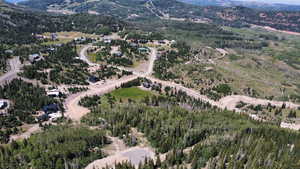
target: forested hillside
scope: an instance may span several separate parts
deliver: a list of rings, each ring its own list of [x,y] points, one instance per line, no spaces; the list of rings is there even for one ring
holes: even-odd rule
[[[89,162],[102,157],[105,155],[101,152],[101,149],[104,145],[109,143],[103,131],[95,131],[81,126],[75,127],[68,125],[64,126],[58,126],[46,127],[44,132],[31,137],[30,139],[17,142],[13,142],[7,147],[0,146],[0,168],[28,169],[29,168],[42,169],[50,168],[54,169],[73,168],[84,168]]]
[[[269,26],[279,29],[300,32],[300,12],[286,12],[264,11],[241,7],[201,7],[172,0],[25,0],[22,6],[4,3],[0,0],[0,169],[112,169],[114,164],[116,169],[288,169],[300,169],[300,113],[300,42],[299,37],[272,31],[252,25]],[[132,164],[128,162],[117,164],[119,160],[130,160]]]
[[[65,10],[73,12],[84,12],[93,11],[99,14],[113,16],[131,20],[139,20],[147,18],[160,17],[167,19],[174,18],[191,19],[203,22],[209,22],[217,24],[238,27],[250,26],[252,24],[263,26],[269,26],[277,29],[300,32],[300,27],[298,21],[300,18],[300,12],[276,11],[265,11],[247,8],[245,7],[219,7],[215,6],[209,7],[204,7],[187,4],[174,0],[153,0],[149,1],[143,0],[130,0],[118,1],[114,0],[104,1],[91,1],[84,2],[80,0],[67,1],[63,0],[30,0],[21,3],[23,5],[38,9],[46,10],[50,9],[57,12],[62,12]],[[55,7],[48,8],[55,3]]]
[[[203,6],[220,6],[229,7],[240,6],[257,9],[263,10],[276,11],[300,11],[300,6],[298,5],[287,4],[289,3],[287,2],[286,4],[282,3],[276,3],[265,1],[266,2],[260,1],[262,2],[256,1],[249,1],[229,0],[179,0],[179,1],[196,5]]]
[[[17,43],[21,44],[34,42],[36,39],[34,35],[46,32],[72,31],[79,31],[87,33],[97,33],[101,27],[106,26],[110,27],[113,31],[113,25],[117,24],[121,27],[124,27],[124,22],[119,21],[111,17],[107,16],[98,16],[86,14],[81,14],[66,16],[60,16],[48,14],[46,13],[32,12],[19,7],[8,5],[4,3],[0,3],[0,42],[3,43],[11,43],[9,44]]]
[[[300,134],[279,129],[273,125],[267,125],[251,120],[247,116],[211,108],[207,105],[193,104],[196,102],[186,102],[188,99],[180,92],[173,92],[168,97],[158,96],[146,97],[140,101],[134,100],[127,102],[120,102],[116,99],[112,98],[112,103],[119,106],[108,106],[106,100],[112,96],[92,97],[89,100],[92,112],[81,121],[93,126],[105,126],[114,135],[126,140],[132,136],[131,132],[131,128],[136,128],[143,133],[157,151],[161,153],[167,153],[165,161],[156,163],[152,161],[140,168],[168,168],[178,166],[184,167],[191,166],[192,169],[196,169],[206,167],[209,169],[222,169],[245,168],[249,169],[266,168],[280,169],[284,168],[288,169],[292,169],[300,167],[299,161],[300,153],[298,148],[300,145]],[[188,106],[190,110],[183,108]]]

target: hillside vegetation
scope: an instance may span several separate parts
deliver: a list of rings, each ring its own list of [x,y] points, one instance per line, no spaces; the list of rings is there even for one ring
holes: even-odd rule
[[[144,0],[121,0],[123,1],[111,0],[88,1],[76,0],[69,1],[63,0],[31,0],[20,3],[23,5],[38,9],[60,12],[69,11],[78,13],[92,11],[96,12],[97,14],[113,16],[131,20],[141,20],[147,18],[159,17],[163,19],[183,19],[194,20],[197,22],[206,22],[237,27],[247,27],[253,24],[263,26],[269,26],[277,29],[300,32],[300,27],[298,21],[300,18],[300,12],[278,11],[264,11],[242,7],[204,7],[187,4],[174,0],[152,0],[148,1]]]
[[[299,152],[296,147],[300,146],[299,138],[299,134],[279,129],[272,125],[266,125],[250,120],[247,116],[211,108],[198,107],[192,103],[183,104],[185,99],[180,94],[167,97],[146,97],[140,101],[136,100],[128,103],[121,103],[116,100],[114,102],[117,106],[109,107],[103,102],[98,102],[98,106],[93,105],[91,114],[87,115],[82,121],[93,126],[106,126],[106,129],[110,130],[114,136],[117,136],[126,140],[132,136],[131,132],[131,128],[136,128],[145,135],[152,145],[158,152],[163,153],[167,152],[166,161],[160,163],[146,164],[147,168],[165,168],[190,165],[194,169],[206,167],[210,169],[224,169],[239,168],[245,165],[247,169],[266,168],[295,168],[299,167]],[[186,150],[192,146],[192,151]],[[173,97],[179,99],[174,102]],[[188,107],[189,111],[182,107]],[[177,104],[181,106],[174,106]]]
[[[113,18],[108,16],[98,16],[86,14],[81,14],[65,16],[60,16],[43,13],[29,11],[22,8],[9,5],[0,2],[0,42],[12,44],[16,43],[18,44],[31,43],[36,41],[34,34],[41,34],[45,32],[73,31],[80,31],[86,33],[97,33],[101,27],[106,26],[113,30],[113,25],[118,24],[121,28],[124,24],[124,23]]]
[[[84,168],[89,162],[102,157],[105,155],[101,152],[101,149],[104,145],[109,143],[103,131],[93,130],[80,126],[76,127],[67,125],[63,126],[57,126],[47,127],[44,132],[30,137],[30,139],[19,142],[13,142],[7,147],[0,146],[0,168],[8,168],[23,169],[34,168],[38,169],[45,168],[59,169],[68,168]]]

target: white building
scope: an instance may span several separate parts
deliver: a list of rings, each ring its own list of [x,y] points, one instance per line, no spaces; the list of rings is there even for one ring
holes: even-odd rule
[[[105,44],[109,44],[113,41],[111,39],[107,38],[105,38],[104,41]]]
[[[55,89],[51,90],[50,89],[47,93],[47,96],[54,97],[58,97],[62,94],[61,93],[59,90]]]
[[[29,55],[29,61],[32,63],[36,62],[42,59],[42,57],[38,54],[33,54]]]
[[[7,102],[6,101],[0,100],[0,109],[3,109],[7,107]]]
[[[49,118],[51,122],[52,121],[57,120],[57,119],[62,117],[62,113],[60,112],[55,113],[49,114]]]

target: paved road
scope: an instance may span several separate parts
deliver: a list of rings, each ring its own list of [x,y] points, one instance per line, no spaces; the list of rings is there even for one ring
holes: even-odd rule
[[[119,69],[133,72],[133,76],[134,75],[138,77],[145,77],[151,80],[151,81],[160,83],[164,86],[168,86],[176,88],[184,91],[189,95],[196,98],[201,99],[204,101],[208,102],[213,105],[223,109],[227,108],[229,110],[233,110],[238,111],[240,110],[235,108],[235,106],[241,101],[245,102],[245,103],[257,105],[257,104],[266,105],[270,103],[271,104],[275,106],[280,106],[285,103],[287,107],[291,108],[295,108],[300,107],[300,105],[292,103],[293,102],[286,102],[274,101],[262,99],[254,98],[246,96],[238,95],[233,95],[227,96],[223,98],[218,101],[210,100],[207,96],[199,94],[199,92],[192,89],[187,88],[179,84],[177,84],[173,82],[165,81],[157,79],[151,76],[153,72],[154,63],[157,57],[157,49],[153,48],[150,48],[151,52],[149,60],[148,67],[146,67],[144,71],[134,71],[134,69],[127,68],[121,67],[116,67]],[[91,47],[91,45],[87,45],[81,50],[80,54],[80,58],[91,66],[93,66],[97,65],[97,64],[90,62],[87,58],[86,53],[87,49]],[[113,36],[110,38],[115,39],[113,38],[118,38],[117,36]]]
[[[15,57],[15,58],[9,60],[10,70],[6,73],[4,75],[0,76],[0,85],[2,85],[8,82],[9,82],[14,79],[17,78],[17,73],[20,72],[21,67],[22,65],[19,59],[19,57]]]
[[[98,65],[94,63],[89,60],[86,55],[87,54],[87,50],[93,46],[90,44],[85,46],[81,49],[81,50],[79,54],[80,59],[84,61],[90,65],[91,66],[93,66]]]
[[[179,90],[185,91],[188,95],[202,100],[210,103],[211,105],[216,106],[222,109],[226,109],[230,110],[241,111],[235,107],[240,101],[250,104],[259,105],[257,104],[266,105],[270,103],[270,104],[276,106],[281,106],[286,103],[286,107],[291,108],[296,108],[300,107],[300,105],[292,103],[293,102],[286,102],[274,101],[262,99],[254,98],[246,96],[238,95],[232,95],[222,98],[218,101],[215,101],[211,99],[204,95],[202,95],[197,91],[169,81],[165,81],[157,79],[151,76],[153,71],[154,63],[157,56],[157,51],[155,48],[151,48],[151,52],[149,61],[149,65],[146,71],[142,72],[137,72],[131,69],[126,68],[122,67],[116,67],[122,70],[132,71],[135,76],[138,77],[145,77],[149,79],[153,82],[161,83],[164,86],[168,86],[173,87]],[[87,57],[85,56],[85,52],[81,51],[81,56],[80,56],[83,60],[87,60]],[[87,46],[82,50],[87,50],[89,46]],[[95,63],[91,63],[92,66]]]
[[[87,91],[72,95],[67,98],[64,104],[66,108],[65,116],[75,121],[80,121],[81,118],[89,112],[89,109],[79,106],[78,104],[81,99],[86,96],[101,95],[111,92],[111,91],[115,90],[116,87],[118,87],[123,83],[124,83],[128,82],[137,78],[137,76],[133,75],[131,76],[127,76],[117,80],[111,81],[109,81],[103,84],[100,84],[100,82],[89,86],[89,90]]]

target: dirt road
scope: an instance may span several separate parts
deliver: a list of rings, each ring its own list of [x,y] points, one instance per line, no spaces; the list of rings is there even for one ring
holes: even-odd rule
[[[106,167],[107,166],[111,168],[112,167],[117,163],[119,163],[127,161],[134,165],[137,168],[140,163],[144,162],[145,158],[152,159],[154,159],[155,155],[155,154],[152,149],[145,147],[136,146],[123,151],[117,153],[117,154],[109,156],[105,158],[97,160],[89,164],[85,169],[101,169]]]
[[[10,141],[15,140],[20,140],[29,138],[32,134],[39,132],[41,130],[39,126],[39,124],[35,124],[31,126],[30,126],[28,130],[26,132],[16,135],[14,135],[10,136]]]
[[[81,50],[79,54],[80,59],[87,63],[91,66],[93,66],[98,65],[94,63],[89,60],[86,55],[87,54],[87,50],[93,46],[90,44],[85,46],[84,46]]]
[[[0,76],[0,85],[2,85],[8,82],[9,82],[14,79],[17,78],[17,74],[20,70],[22,65],[21,64],[20,59],[19,61],[19,57],[15,57],[15,58],[9,60],[10,70],[6,73],[4,75]]]

